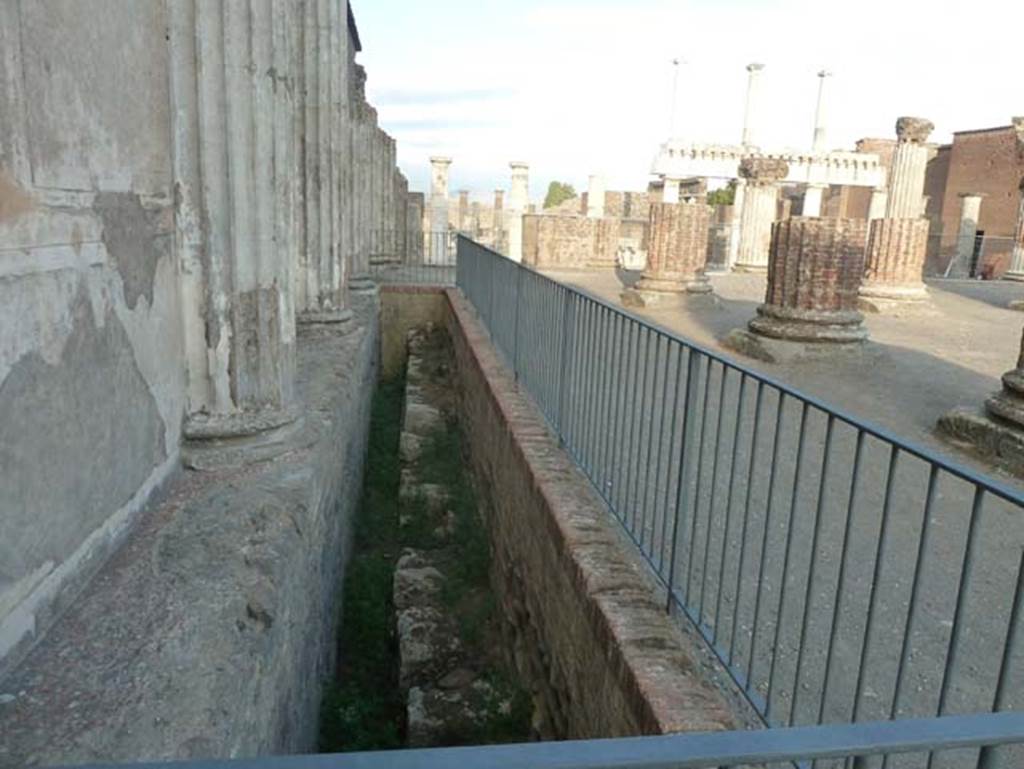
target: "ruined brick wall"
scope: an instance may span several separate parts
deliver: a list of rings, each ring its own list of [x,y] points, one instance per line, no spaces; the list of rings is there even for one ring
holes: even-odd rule
[[[952,145],[942,145],[937,150],[935,156],[929,160],[926,169],[924,194],[927,198],[925,215],[930,224],[926,271],[931,274],[941,274],[955,251],[955,239],[953,249],[942,249],[943,231],[944,226],[942,215],[950,166]]]
[[[523,263],[539,268],[581,269],[597,264],[614,265],[619,236],[619,222],[614,219],[595,219],[579,216],[539,214],[526,214],[523,218]]]
[[[471,458],[482,487],[489,491],[488,518],[493,550],[492,579],[522,682],[533,694],[540,734],[552,738],[588,738],[727,729],[735,722],[720,692],[707,684],[689,643],[657,602],[639,561],[594,491],[549,434],[537,409],[525,398],[488,341],[487,335],[459,291],[447,291],[451,310],[447,325],[453,344],[462,418]]]
[[[991,264],[998,275],[1007,268],[1012,248],[1011,239],[1015,229],[1018,201],[1018,185],[1024,173],[1024,142],[1013,126],[955,133],[949,159],[949,170],[944,192],[941,213],[942,228],[941,251],[947,256],[954,251],[959,228],[960,202],[959,194],[965,192],[977,192],[985,195],[981,207],[978,229],[984,231],[986,239],[984,256],[985,264]]]

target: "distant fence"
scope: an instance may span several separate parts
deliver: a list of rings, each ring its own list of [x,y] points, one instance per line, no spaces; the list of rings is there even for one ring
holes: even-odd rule
[[[371,278],[380,283],[419,284],[445,286],[453,286],[455,282],[456,246],[456,231],[424,232],[420,230],[397,233],[390,231],[375,232],[372,242],[377,246],[371,248],[370,268]],[[400,242],[402,249],[396,248]]]
[[[598,299],[547,278],[465,238],[459,238],[457,285],[477,310],[494,343],[570,453],[632,539],[667,592],[667,609],[688,617],[750,705],[769,726],[824,724],[1018,709],[1024,704],[1024,645],[1021,641],[1024,541],[1024,497],[1018,491],[866,423]],[[990,757],[979,755],[907,765],[993,766]]]

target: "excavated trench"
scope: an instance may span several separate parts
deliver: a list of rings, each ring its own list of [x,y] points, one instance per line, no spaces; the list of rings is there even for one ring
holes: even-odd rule
[[[345,579],[338,673],[328,685],[322,709],[321,748],[323,752],[518,742],[533,739],[531,699],[518,683],[490,581],[491,548],[485,499],[472,473],[458,416],[451,341],[443,329],[429,323],[406,334],[406,368],[380,382],[374,401],[362,499],[356,523],[353,550]]]

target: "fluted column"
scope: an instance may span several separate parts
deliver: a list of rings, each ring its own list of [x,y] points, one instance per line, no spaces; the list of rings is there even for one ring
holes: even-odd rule
[[[764,64],[756,63],[747,64],[748,78],[742,136],[742,143],[744,147],[755,146],[755,114],[758,104],[758,98],[761,73],[764,68]]]
[[[742,212],[746,197],[746,181],[742,178],[737,178],[735,182],[729,238],[727,261],[727,268],[733,270],[739,257],[739,248],[741,233],[741,226]]]
[[[889,186],[885,217],[889,219],[917,218],[923,215],[923,194],[928,156],[928,150],[925,143],[935,125],[923,118],[901,117],[896,124],[897,140],[889,180]]]
[[[292,289],[297,254],[296,229],[295,69],[299,19],[294,2],[263,0],[224,3],[220,0],[183,0],[168,5],[172,100],[173,170],[177,195],[176,222],[182,261],[182,299],[187,359],[188,415],[184,432],[191,445],[261,433],[294,420],[295,316]]]
[[[735,270],[757,272],[767,270],[771,235],[771,227],[776,217],[776,206],[779,182],[788,174],[788,165],[780,159],[756,156],[742,159],[739,169],[740,176],[747,182],[740,218],[739,245]]]
[[[492,247],[500,253],[504,253],[506,248],[504,200],[505,195],[505,191],[501,189],[494,190],[494,204],[492,228]]]
[[[664,178],[663,182],[662,197],[662,203],[678,203],[680,195],[681,179]]]
[[[522,246],[523,216],[526,212],[528,207],[528,177],[529,167],[527,163],[513,160],[510,164],[511,174],[511,182],[509,200],[509,210],[507,214],[508,240],[508,257],[517,262],[522,260]]]
[[[827,185],[815,184],[811,184],[806,187],[804,194],[802,208],[802,216],[809,217],[820,217],[824,190],[827,189]]]
[[[750,331],[762,336],[800,342],[847,343],[863,341],[868,335],[858,308],[858,289],[863,271],[868,224],[865,220],[796,217],[774,223],[765,302],[757,310],[759,316],[749,322]]]
[[[1024,177],[1018,187],[1018,209],[1011,261],[1009,269],[1003,276],[1006,280],[1024,281]]]
[[[711,215],[710,207],[692,198],[685,203],[652,203],[650,207],[646,267],[635,287],[624,292],[622,296],[624,304],[644,306],[656,303],[668,296],[684,294],[708,294],[712,289],[705,272],[709,228]]]

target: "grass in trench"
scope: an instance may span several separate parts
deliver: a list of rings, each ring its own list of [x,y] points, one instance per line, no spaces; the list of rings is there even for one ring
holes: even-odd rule
[[[398,450],[404,380],[400,377],[380,383],[374,396],[365,466],[363,495],[355,522],[353,548],[344,584],[343,617],[339,642],[339,668],[337,678],[326,687],[321,709],[320,748],[322,752],[336,752],[400,748],[403,744],[402,738],[405,704],[398,686],[398,662],[394,632],[392,593],[392,578],[399,547],[398,520],[399,459]]]

